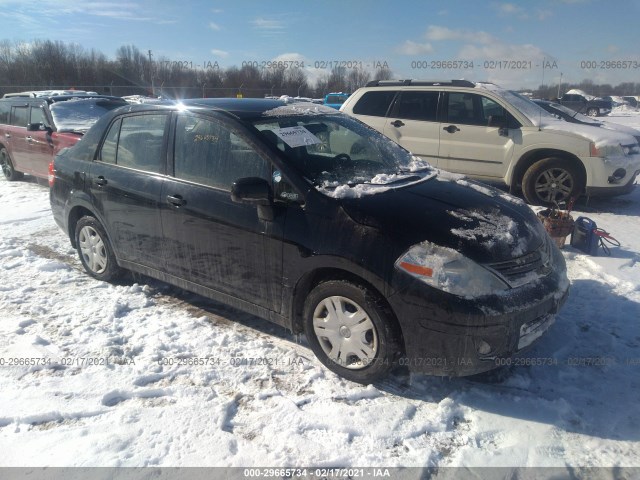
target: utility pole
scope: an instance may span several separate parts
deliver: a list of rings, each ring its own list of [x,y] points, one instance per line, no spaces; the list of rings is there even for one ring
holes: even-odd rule
[[[152,52],[153,51],[149,50],[148,49],[149,63],[149,70],[151,82],[152,95],[155,97],[155,91],[153,75],[152,53]]]
[[[560,94],[562,81],[562,73],[561,71],[559,85],[558,84],[558,89],[557,98],[560,98]]]

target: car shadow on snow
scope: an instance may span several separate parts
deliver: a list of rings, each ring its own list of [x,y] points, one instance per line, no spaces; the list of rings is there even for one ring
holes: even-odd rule
[[[510,364],[480,375],[458,378],[444,378],[411,373],[404,367],[396,367],[386,379],[373,384],[378,390],[397,397],[434,403],[450,399],[462,407],[550,426],[558,430],[602,438],[631,441],[640,441],[640,342],[640,304],[615,293],[611,285],[589,279],[573,281],[569,298],[550,329],[533,348],[514,357]],[[281,348],[303,349],[304,356],[310,359],[314,357],[302,335],[294,335],[288,329],[193,293],[135,274],[132,278],[153,287],[155,300],[183,308],[194,316],[208,315],[214,322],[231,325],[240,324],[253,330],[258,334],[282,340],[279,344]],[[122,279],[123,285],[132,279]]]
[[[611,285],[589,279],[573,281],[569,298],[557,317],[555,323],[533,348],[519,354],[511,360],[510,365],[482,374],[468,377],[447,379],[401,372],[376,386],[380,389],[401,397],[439,402],[446,398],[451,398],[469,408],[536,423],[547,424],[558,430],[595,437],[625,441],[640,441],[640,354],[640,304],[616,293]]]

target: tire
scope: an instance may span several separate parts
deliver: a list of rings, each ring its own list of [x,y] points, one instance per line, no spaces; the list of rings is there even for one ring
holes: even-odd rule
[[[587,109],[587,115],[593,117],[597,117],[599,113],[599,109],[597,108],[591,107]]]
[[[7,149],[3,147],[4,148],[0,148],[0,164],[4,177],[9,181],[13,181],[18,180],[23,178],[24,174],[15,170],[14,166]]]
[[[75,231],[75,237],[77,250],[82,264],[87,273],[98,280],[110,281],[115,279],[122,274],[122,269],[118,265],[114,254],[105,231],[101,224],[93,216],[84,216],[78,221]]]
[[[303,312],[304,330],[312,351],[325,366],[342,377],[361,384],[369,384],[386,376],[393,365],[395,359],[400,350],[396,325],[391,314],[381,301],[366,288],[360,285],[344,280],[335,280],[322,283],[315,287],[306,299]]]
[[[536,205],[552,206],[578,196],[582,193],[584,185],[583,177],[579,169],[567,160],[555,157],[538,160],[525,172],[522,183],[523,195],[529,204]]]

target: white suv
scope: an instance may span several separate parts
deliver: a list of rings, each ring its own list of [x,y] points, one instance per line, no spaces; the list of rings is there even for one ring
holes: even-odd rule
[[[528,203],[548,205],[561,202],[580,195],[613,195],[627,193],[633,189],[636,176],[640,173],[640,138],[619,132],[565,122],[553,116],[525,97],[492,84],[455,80],[448,82],[421,82],[404,80],[400,81],[374,81],[352,94],[340,110],[357,118],[441,169],[466,174],[483,180],[504,182],[513,191],[521,188]]]

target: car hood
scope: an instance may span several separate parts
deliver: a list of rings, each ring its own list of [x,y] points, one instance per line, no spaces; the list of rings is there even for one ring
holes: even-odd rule
[[[609,145],[634,145],[637,141],[634,136],[624,131],[624,129],[612,128],[603,128],[597,125],[591,125],[568,122],[563,120],[550,118],[545,118],[539,128],[545,131],[566,134],[578,135],[594,143],[598,146]]]
[[[522,201],[502,191],[462,177],[440,174],[432,179],[408,186],[391,189],[375,195],[369,195],[354,199],[341,199],[342,208],[354,221],[380,230],[393,238],[394,242],[404,249],[425,241],[453,249],[480,263],[491,263],[505,261],[522,256],[540,247],[546,234],[541,223],[530,208]]]

